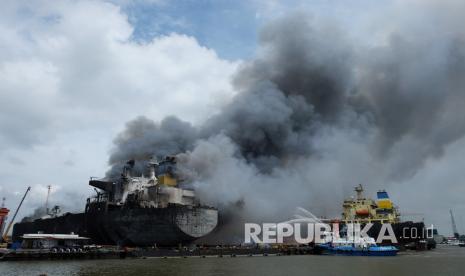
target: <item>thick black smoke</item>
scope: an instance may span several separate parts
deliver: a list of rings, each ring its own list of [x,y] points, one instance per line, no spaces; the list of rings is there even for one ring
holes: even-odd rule
[[[162,157],[168,155],[172,155],[184,152],[193,148],[195,142],[198,138],[197,131],[190,123],[182,121],[175,117],[166,117],[158,124],[147,118],[141,116],[126,124],[126,129],[113,140],[116,150],[111,154],[109,162],[113,168],[107,173],[107,177],[113,178],[119,176],[126,161],[132,159],[136,161],[136,172],[143,173],[145,166],[145,162],[154,157]]]
[[[261,34],[262,56],[243,66],[234,79],[234,83],[239,93],[228,105],[224,107],[222,113],[210,119],[196,130],[189,124],[173,117],[166,118],[159,125],[143,117],[138,118],[128,123],[127,129],[115,139],[116,148],[110,158],[110,164],[115,164],[131,158],[144,160],[153,155],[177,154],[192,149],[196,140],[209,138],[219,134],[225,135],[237,145],[242,156],[248,161],[269,172],[272,168],[291,158],[310,155],[312,151],[312,137],[325,124],[331,125],[337,124],[342,114],[347,107],[350,76],[350,52],[339,45],[327,43],[329,36],[338,35],[335,31],[314,29],[306,20],[295,18],[287,18],[271,25],[264,29]]]
[[[31,222],[37,219],[39,219],[48,215],[45,207],[41,206],[34,209],[33,213],[29,215],[24,217],[21,221],[22,222]]]
[[[244,64],[233,80],[238,93],[219,113],[197,128],[171,116],[157,123],[142,117],[128,123],[126,130],[115,139],[115,148],[110,158],[113,170],[128,159],[146,160],[155,155],[178,154],[183,174],[197,187],[200,197],[207,202],[229,206],[240,200],[244,203],[242,209],[251,217],[263,219],[285,214],[297,206],[304,206],[328,215],[338,212],[341,198],[360,181],[378,188],[398,179],[407,179],[416,173],[429,159],[440,157],[446,146],[463,137],[465,132],[465,35],[446,19],[438,15],[444,22],[435,28],[440,32],[416,37],[401,28],[386,34],[382,43],[362,43],[337,27],[316,21],[302,14],[295,14],[269,24],[261,31],[258,57]]]
[[[329,38],[340,34],[335,30],[313,28],[308,21],[295,17],[281,20],[271,24],[262,30],[260,37],[261,55],[255,60],[243,66],[234,80],[235,87],[239,90],[238,96],[224,108],[222,113],[209,121],[201,128],[208,138],[222,132],[238,146],[242,156],[266,172],[290,159],[312,154],[312,136],[320,130],[322,125],[332,125],[338,123],[347,106],[350,86],[350,51],[334,43],[329,43]]]

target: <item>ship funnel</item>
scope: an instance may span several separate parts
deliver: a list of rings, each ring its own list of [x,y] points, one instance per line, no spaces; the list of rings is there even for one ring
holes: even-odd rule
[[[393,204],[389,197],[387,192],[385,190],[381,190],[377,192],[377,202],[378,208],[383,209],[391,209],[393,208]]]

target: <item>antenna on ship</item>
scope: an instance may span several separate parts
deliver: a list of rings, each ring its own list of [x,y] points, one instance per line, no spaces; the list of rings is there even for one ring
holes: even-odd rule
[[[5,207],[5,203],[6,199],[4,196],[2,199],[2,203],[1,208],[4,208]]]
[[[49,214],[49,208],[48,206],[50,193],[51,189],[51,185],[48,185],[47,188],[48,188],[46,200],[45,204],[46,214]]]

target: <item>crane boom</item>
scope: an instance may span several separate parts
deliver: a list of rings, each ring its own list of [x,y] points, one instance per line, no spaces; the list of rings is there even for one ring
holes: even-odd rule
[[[24,194],[22,199],[19,204],[11,220],[2,237],[3,241],[7,241],[7,236],[10,229],[21,206],[22,205],[25,198],[29,191],[30,191],[31,187],[29,186]]]
[[[451,218],[452,228],[454,236],[454,237],[458,239],[459,237],[459,235],[455,221],[452,210],[450,208],[450,214]]]

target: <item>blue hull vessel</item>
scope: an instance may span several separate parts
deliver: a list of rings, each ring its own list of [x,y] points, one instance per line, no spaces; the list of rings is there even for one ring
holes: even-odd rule
[[[334,246],[330,244],[322,244],[317,246],[318,251],[322,254],[329,255],[357,256],[396,256],[398,251],[397,247],[391,246],[372,246],[365,248],[347,245],[339,246]]]

